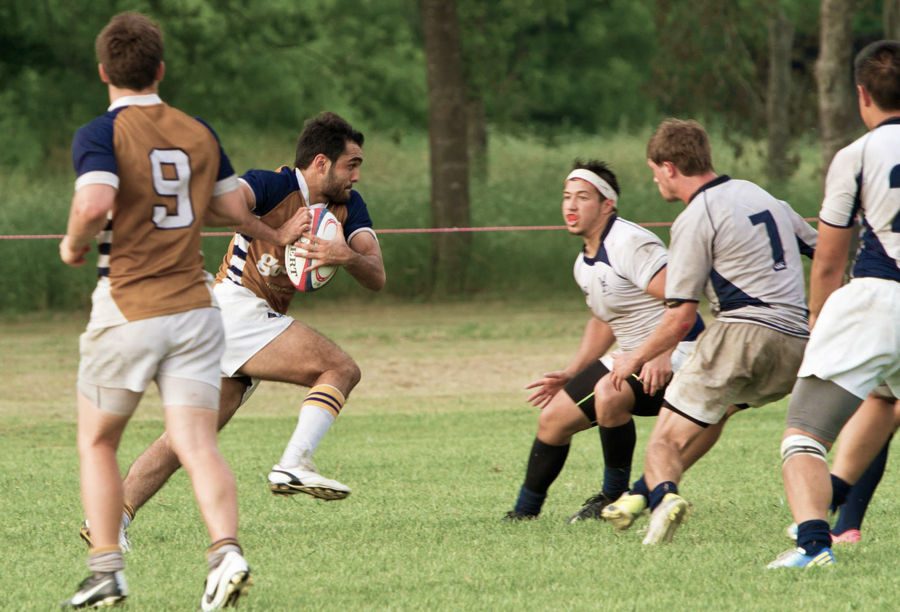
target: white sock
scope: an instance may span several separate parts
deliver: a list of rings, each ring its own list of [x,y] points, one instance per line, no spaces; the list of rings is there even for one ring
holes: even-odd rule
[[[323,438],[333,424],[343,405],[344,399],[343,394],[336,388],[330,385],[321,384],[313,387],[307,395],[300,410],[297,425],[279,462],[280,467],[292,468],[311,458]]]

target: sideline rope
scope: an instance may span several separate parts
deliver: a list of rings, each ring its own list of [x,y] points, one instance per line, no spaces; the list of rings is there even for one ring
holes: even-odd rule
[[[421,228],[392,228],[375,230],[379,235],[396,234],[422,234],[455,233],[495,232],[516,231],[546,231],[561,230],[565,229],[565,225],[546,225],[542,226],[499,226],[465,227]],[[15,234],[11,235],[0,235],[0,240],[34,240],[63,239],[63,234]],[[228,237],[233,236],[235,232],[202,232],[201,237]],[[643,227],[670,227],[673,222],[645,222],[637,224]],[[803,219],[808,222],[817,221],[816,216]]]

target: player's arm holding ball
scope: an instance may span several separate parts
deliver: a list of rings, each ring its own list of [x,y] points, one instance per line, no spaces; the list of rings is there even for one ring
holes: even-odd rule
[[[386,277],[380,245],[372,232],[359,232],[351,236],[349,244],[345,238],[343,228],[340,224],[334,238],[328,239],[306,235],[310,242],[303,245],[307,258],[316,261],[307,269],[311,271],[324,266],[343,266],[362,286],[377,292],[385,285]]]
[[[297,242],[302,235],[308,233],[310,226],[310,216],[309,209],[305,207],[301,208],[279,228],[271,228],[250,212],[255,204],[255,197],[252,190],[245,182],[241,181],[239,189],[222,194],[213,198],[204,218],[204,223],[209,226],[217,227],[228,226],[233,227],[236,231],[261,240],[283,246]]]

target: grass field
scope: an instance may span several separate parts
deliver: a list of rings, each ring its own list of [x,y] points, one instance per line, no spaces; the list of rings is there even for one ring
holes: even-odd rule
[[[735,416],[717,447],[686,476],[682,491],[694,504],[693,514],[670,547],[642,548],[640,533],[613,534],[605,523],[565,525],[563,520],[599,487],[600,447],[595,431],[576,435],[567,467],[553,488],[540,521],[509,525],[498,520],[514,501],[534,432],[536,412],[525,404],[523,386],[541,372],[564,365],[576,346],[587,313],[577,293],[560,302],[409,305],[319,303],[293,313],[340,342],[361,364],[365,377],[317,455],[321,470],[354,488],[348,500],[328,503],[306,498],[274,498],[265,487],[265,473],[278,458],[293,426],[302,391],[286,385],[265,384],[222,434],[221,446],[237,475],[242,519],[241,537],[257,583],[241,606],[244,610],[425,610],[545,610],[549,609],[686,610],[887,610],[900,608],[896,577],[900,488],[894,459],[867,516],[862,544],[839,550],[839,565],[823,571],[770,572],[763,566],[789,545],[781,533],[789,520],[781,486],[778,446],[785,410],[784,403]],[[80,315],[30,315],[0,321],[0,344],[5,392],[0,399],[0,512],[4,545],[2,610],[47,610],[67,596],[84,575],[84,549],[77,535],[80,519],[73,397],[78,336],[85,322]],[[185,476],[179,474],[139,513],[130,533],[136,550],[127,556],[131,610],[195,610],[205,574],[203,550],[207,543]],[[150,393],[127,431],[120,455],[123,468],[162,430],[157,396]],[[640,419],[638,465],[652,420]]]

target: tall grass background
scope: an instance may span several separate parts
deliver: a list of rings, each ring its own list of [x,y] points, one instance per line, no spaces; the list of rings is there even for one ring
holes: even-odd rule
[[[659,196],[645,162],[645,144],[651,130],[556,137],[554,142],[497,134],[490,138],[487,179],[470,185],[472,220],[474,226],[561,225],[560,200],[562,182],[575,158],[609,161],[621,185],[620,215],[637,222],[673,221],[683,204],[664,202]],[[464,272],[469,296],[531,299],[562,290],[575,291],[569,270],[580,243],[562,231],[476,232],[472,237],[469,267]],[[426,133],[389,136],[376,133],[367,135],[362,179],[356,188],[364,195],[376,228],[426,228],[431,226],[428,142]],[[4,262],[5,291],[0,292],[0,312],[87,309],[95,282],[94,253],[87,266],[73,271],[58,260],[56,239],[40,240],[0,240],[0,261]],[[74,177],[65,152],[59,150],[38,173],[11,168],[0,174],[0,234],[64,234]],[[765,175],[764,143],[748,141],[737,147],[713,133],[714,160],[717,172],[758,182],[805,216],[815,216],[821,196],[821,161],[814,143],[802,143],[794,149],[800,163],[791,180],[781,185],[770,184]],[[429,235],[392,234],[380,236],[389,281],[382,295],[415,300],[428,299],[431,247]],[[272,168],[293,162],[296,133],[260,133],[223,129],[219,133],[238,173],[251,168]],[[374,299],[358,289],[348,274],[340,274],[330,286],[316,294],[316,300],[341,298]],[[203,240],[207,269],[214,273],[226,249],[228,238],[212,237]],[[667,229],[654,230],[667,242]]]

